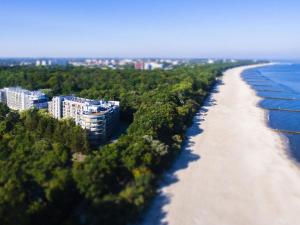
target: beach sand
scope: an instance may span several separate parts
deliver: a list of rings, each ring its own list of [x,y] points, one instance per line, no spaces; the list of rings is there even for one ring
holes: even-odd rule
[[[245,69],[253,66],[233,68],[225,72],[221,82],[201,110],[194,119],[194,123],[187,132],[187,143],[171,170],[165,175],[158,195],[154,200],[142,223],[146,225],[157,225],[161,224],[180,225],[273,225],[281,224],[294,225],[300,224],[300,173],[299,169],[286,154],[284,139],[277,133],[268,128],[266,122],[266,111],[256,106],[259,100],[255,93],[241,78],[240,73]]]

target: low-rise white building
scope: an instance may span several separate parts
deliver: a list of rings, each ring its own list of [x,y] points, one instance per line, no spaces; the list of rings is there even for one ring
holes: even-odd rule
[[[39,91],[31,91],[23,89],[19,87],[5,87],[7,88],[0,89],[0,102],[1,102],[7,105],[10,109],[15,110],[21,111],[26,110],[33,108],[34,108],[40,109],[47,108],[48,104],[48,99],[47,95]]]

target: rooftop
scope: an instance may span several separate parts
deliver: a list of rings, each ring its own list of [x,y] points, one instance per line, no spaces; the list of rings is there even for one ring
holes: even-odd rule
[[[14,91],[12,92],[23,93],[28,95],[41,96],[45,96],[45,94],[43,92],[39,91],[31,91],[24,89],[20,87],[6,87],[1,90],[3,90]]]
[[[98,106],[105,108],[109,108],[115,106],[119,106],[119,102],[115,101],[114,101],[96,100],[83,98],[74,96],[60,96],[66,101],[73,101],[79,103],[86,104],[84,105],[93,107],[91,106],[100,107]]]

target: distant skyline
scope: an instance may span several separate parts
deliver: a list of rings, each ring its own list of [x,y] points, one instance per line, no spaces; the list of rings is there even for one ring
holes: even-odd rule
[[[219,0],[206,1],[198,0],[113,0],[109,1],[95,0],[77,0],[69,1],[47,0],[43,1],[33,0],[0,0],[0,57],[157,57],[238,58],[300,59],[300,31],[299,27],[300,15],[300,1],[294,0],[279,1],[275,0],[257,0],[247,1],[229,0],[225,1]]]

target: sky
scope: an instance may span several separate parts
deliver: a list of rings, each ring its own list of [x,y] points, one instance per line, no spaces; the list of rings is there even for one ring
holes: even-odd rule
[[[300,0],[294,0],[164,0],[9,0],[0,0],[0,57],[153,57],[242,58],[295,59],[300,59]]]

